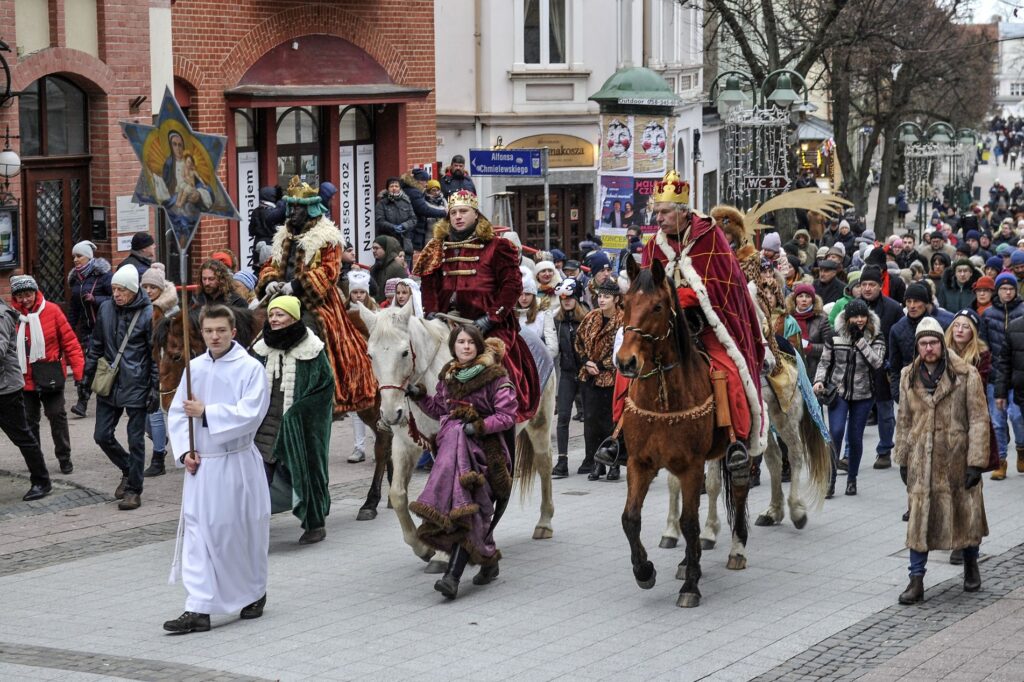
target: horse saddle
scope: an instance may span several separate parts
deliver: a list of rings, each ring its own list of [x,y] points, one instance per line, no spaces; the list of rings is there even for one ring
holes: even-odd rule
[[[776,397],[783,412],[788,412],[792,406],[794,401],[800,397],[797,392],[798,384],[798,371],[795,357],[780,351],[777,358],[778,368],[774,375],[766,375],[766,380]]]

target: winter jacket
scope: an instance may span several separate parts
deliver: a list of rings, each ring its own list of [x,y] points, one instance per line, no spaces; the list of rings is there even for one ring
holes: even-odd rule
[[[888,343],[892,327],[904,317],[903,307],[892,299],[880,294],[874,301],[865,300],[870,310],[878,316],[880,323],[879,329],[884,340]],[[889,375],[884,371],[877,371],[875,375],[875,401],[888,401],[893,399],[893,392],[894,388],[891,384]]]
[[[519,317],[520,329],[528,329],[538,337],[544,344],[552,358],[556,357],[558,350],[558,340],[555,329],[553,318],[550,312],[538,310],[536,317],[533,323],[527,323],[527,315],[525,311],[519,313]]]
[[[461,190],[467,190],[476,194],[477,192],[474,184],[468,173],[464,173],[461,178],[456,178],[449,171],[441,178],[440,182],[443,195],[446,199],[452,194]]]
[[[965,284],[961,285],[955,277],[955,268],[949,268],[944,273],[936,294],[938,300],[941,306],[950,311],[957,311],[972,307],[975,301],[973,285],[981,276],[980,272],[972,268],[972,274],[970,280]]]
[[[815,292],[821,299],[823,305],[834,302],[843,297],[846,285],[839,277],[835,277],[827,283],[823,283],[819,280],[815,280],[814,285]]]
[[[577,378],[582,382],[589,383],[596,387],[610,387],[614,385],[616,372],[613,355],[613,347],[617,329],[621,324],[621,313],[607,319],[601,310],[595,309],[586,315],[580,325],[575,342],[576,350],[582,362]],[[593,361],[597,365],[598,375],[590,375],[583,366],[589,361]]]
[[[855,341],[851,334],[845,310],[836,320],[835,334],[829,337],[814,375],[814,382],[838,387],[838,395],[847,401],[870,399],[874,397],[874,374],[885,365],[885,342],[880,332],[880,320],[874,313],[870,313],[862,334]]]
[[[566,312],[558,310],[553,318],[556,332],[558,348],[558,364],[560,371],[576,375],[582,366],[582,361],[576,349],[576,339],[577,331],[581,322],[576,321],[572,312]]]
[[[140,279],[151,266],[153,261],[149,258],[142,255],[138,252],[132,251],[128,257],[127,257],[119,264],[118,269],[126,265],[133,265],[138,272]]]
[[[802,348],[808,375],[813,377],[824,350],[825,345],[832,336],[832,331],[827,316],[823,311],[823,305],[820,297],[816,295],[810,314],[806,315],[796,312],[795,295],[789,294],[785,300],[787,314],[793,317],[797,322],[801,330]]]
[[[168,316],[172,316],[180,310],[178,294],[175,286],[173,282],[167,282],[165,287],[156,300],[152,301],[153,305],[153,317],[154,325],[163,317]]]
[[[84,357],[81,346],[75,333],[64,314],[63,310],[56,304],[48,302],[39,314],[46,350],[44,362],[60,362],[62,370],[66,377],[67,366],[71,367],[76,381],[81,381],[84,373]],[[38,311],[45,301],[42,292],[37,292],[35,303],[30,310],[22,307],[15,301],[12,306],[21,316]],[[32,375],[33,364],[29,364],[25,379],[24,391],[36,390]],[[30,354],[31,347],[30,338],[30,325],[26,323],[24,327],[26,357]]]
[[[68,307],[68,321],[73,329],[82,331],[80,338],[84,344],[92,331],[100,305],[112,296],[111,282],[112,274],[110,262],[102,258],[93,258],[83,271],[75,268],[67,275],[71,294]]]
[[[918,363],[914,362],[902,372],[900,386],[905,398],[898,413],[892,458],[895,465],[907,468],[907,487],[909,511],[906,546],[916,551],[960,549],[979,545],[988,532],[981,485],[965,489],[965,472],[968,466],[984,468],[989,460],[990,423],[984,387],[977,371],[953,353],[948,353],[946,366],[933,393],[929,395],[919,375]]]
[[[378,238],[378,243],[382,243],[385,253],[383,258],[375,262],[370,271],[371,280],[376,284],[376,293],[373,298],[380,304],[385,298],[385,287],[387,280],[395,278],[404,278],[408,276],[405,266],[396,259],[402,249],[395,237],[383,236]]]
[[[1003,303],[996,295],[990,307],[983,312],[982,321],[986,333],[981,337],[988,343],[993,358],[999,358],[1002,350],[1006,333],[1010,323],[1024,315],[1024,301],[1018,295],[1008,304]]]
[[[400,180],[401,188],[409,200],[417,219],[415,231],[424,235],[425,240],[431,236],[427,229],[427,221],[432,218],[436,220],[447,216],[447,210],[443,207],[433,205],[426,200],[424,193],[420,189],[410,174],[404,174]]]
[[[146,293],[141,289],[127,306],[118,306],[112,299],[101,306],[96,326],[87,353],[84,379],[89,385],[94,378],[99,358],[104,356],[108,363],[112,363],[135,313],[141,311],[121,358],[114,387],[108,397],[97,396],[98,400],[117,407],[146,408],[151,392],[159,391],[158,365],[153,358],[152,347],[152,305]]]
[[[16,334],[19,314],[0,298],[0,395],[7,395],[24,388],[24,376],[21,372],[17,349]]]
[[[938,321],[943,331],[952,323],[953,315],[947,311],[932,306],[930,310],[918,318],[913,318],[906,316],[894,325],[890,331],[888,352],[890,380],[892,382],[893,398],[899,402],[899,379],[901,370],[913,361],[916,356],[916,328],[921,319],[925,317],[931,317]]]
[[[994,397],[1006,399],[1013,390],[1015,402],[1021,403],[1024,399],[1024,317],[1018,317],[1010,323],[1005,333],[1000,351],[994,358]]]
[[[418,251],[422,250],[432,234],[434,225],[439,220],[438,218],[428,217],[422,223],[418,221],[412,232],[412,246],[414,251]],[[439,194],[434,197],[425,194],[424,199],[428,205],[440,208],[446,211],[446,203],[443,195]]]
[[[375,216],[376,236],[384,235],[392,237],[400,241],[411,237],[411,233],[417,223],[417,217],[408,196],[405,192],[401,192],[395,197],[385,191],[378,194],[378,201],[375,208]]]

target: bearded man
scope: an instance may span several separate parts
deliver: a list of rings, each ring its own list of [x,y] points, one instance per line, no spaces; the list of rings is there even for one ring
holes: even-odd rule
[[[206,305],[218,304],[241,308],[247,307],[247,302],[236,292],[232,273],[224,263],[219,260],[211,258],[202,264],[201,271],[201,291],[191,299],[192,308],[200,308]]]
[[[698,310],[707,322],[698,337],[710,357],[712,370],[726,372],[731,420],[737,439],[744,441],[750,455],[759,455],[763,449],[764,439],[759,378],[765,354],[757,313],[746,285],[747,280],[724,232],[711,218],[691,211],[688,206],[689,184],[680,180],[676,171],[671,171],[655,187],[651,202],[659,231],[645,246],[642,253],[642,267],[650,267],[654,260],[660,260],[675,283],[680,307]],[[743,477],[743,471],[749,471],[749,462],[740,449],[733,449],[728,466],[734,477]]]
[[[341,232],[326,216],[317,189],[293,177],[285,199],[289,212],[285,225],[278,229],[273,241],[271,258],[261,271],[256,290],[258,299],[267,294],[296,296],[302,302],[303,322],[314,329],[323,342],[335,376],[335,414],[366,409],[374,406],[377,385],[367,353],[366,343],[346,314],[341,295],[336,285],[342,265]]]
[[[522,278],[519,268],[519,254],[511,241],[497,237],[491,224],[479,211],[478,198],[471,192],[461,189],[450,196],[448,202],[448,218],[439,220],[434,227],[434,236],[425,246],[413,269],[413,274],[421,278],[423,311],[427,315],[449,312],[470,320],[488,337],[496,337],[504,341],[507,351],[502,361],[518,393],[517,423],[528,420],[536,412],[541,392],[537,370],[527,344],[518,333],[519,325],[515,307],[522,290]]]

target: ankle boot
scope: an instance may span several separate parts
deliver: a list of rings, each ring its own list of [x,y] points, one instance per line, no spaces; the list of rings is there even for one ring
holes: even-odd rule
[[[1020,446],[1016,446],[1017,457],[1016,468],[1018,473],[1024,474],[1024,447]]]
[[[155,451],[154,450],[150,466],[144,471],[144,477],[153,477],[162,475],[166,473],[165,466],[166,451]]]
[[[1006,459],[1001,459],[998,468],[993,471],[989,479],[995,481],[1000,481],[1006,478],[1007,467],[1007,463]]]
[[[588,481],[594,481],[599,480],[606,472],[606,468],[604,464],[599,463],[595,462],[593,466],[592,470],[588,476]]]
[[[453,549],[449,561],[448,569],[442,578],[435,582],[434,589],[439,592],[449,600],[453,600],[457,597],[459,584],[463,572],[469,557],[466,551],[457,545]]]
[[[909,605],[923,601],[924,593],[923,580],[923,576],[917,575],[911,575],[909,583],[905,591],[900,595],[898,600],[900,604]]]
[[[585,457],[583,461],[577,471],[577,474],[581,475],[584,474],[590,474],[594,469],[595,465],[593,457]]]
[[[970,557],[964,556],[964,579],[963,588],[965,592],[976,592],[980,590],[981,586],[981,580],[977,557]]]
[[[751,472],[748,487],[751,488],[760,486],[761,466],[763,457],[759,455],[760,456],[753,457],[751,463]]]
[[[852,480],[848,480],[845,492],[845,495],[849,496],[853,496],[857,495],[857,485],[856,478]]]
[[[552,470],[552,478],[559,479],[568,477],[569,473],[568,468],[567,455],[558,455],[557,461]]]

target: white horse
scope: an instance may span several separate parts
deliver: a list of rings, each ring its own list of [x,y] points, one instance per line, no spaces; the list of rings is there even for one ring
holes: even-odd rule
[[[424,440],[436,436],[440,423],[428,416],[403,394],[405,387],[420,384],[425,386],[429,395],[435,395],[439,373],[452,358],[448,348],[449,328],[442,320],[427,321],[413,315],[411,305],[407,304],[400,308],[388,308],[376,313],[359,304],[360,315],[370,333],[368,347],[373,369],[380,386],[381,404],[381,420],[393,430],[392,458],[394,469],[389,498],[401,525],[404,539],[418,557],[428,562],[427,573],[442,573],[447,569],[448,557],[422,543],[416,535],[416,525],[408,509],[408,487],[415,464],[424,449]],[[521,498],[525,499],[531,490],[535,475],[540,474],[542,496],[540,518],[533,532],[533,539],[547,539],[553,536],[551,521],[554,511],[551,481],[551,427],[553,423],[556,389],[554,372],[544,386],[540,404],[535,415],[528,423],[516,426],[515,478],[519,482]]]
[[[785,517],[783,505],[784,496],[781,482],[782,457],[776,437],[785,442],[789,450],[791,477],[788,504],[793,525],[798,529],[805,528],[807,521],[807,504],[801,495],[801,473],[804,466],[809,467],[808,500],[812,506],[820,506],[828,486],[831,474],[831,454],[829,442],[823,437],[806,409],[796,385],[797,366],[785,362],[785,371],[791,373],[792,380],[786,384],[792,387],[786,410],[771,385],[762,375],[762,393],[768,412],[770,423],[778,434],[769,436],[764,458],[771,480],[771,500],[767,509],[759,515],[755,522],[757,526],[779,525]],[[703,549],[714,549],[721,523],[718,515],[717,500],[723,484],[721,466],[713,465],[707,468],[705,482],[708,498],[708,513],[706,522],[700,536]],[[670,501],[667,526],[659,546],[665,548],[675,547],[681,532],[679,521],[680,487],[677,479],[669,475]]]

